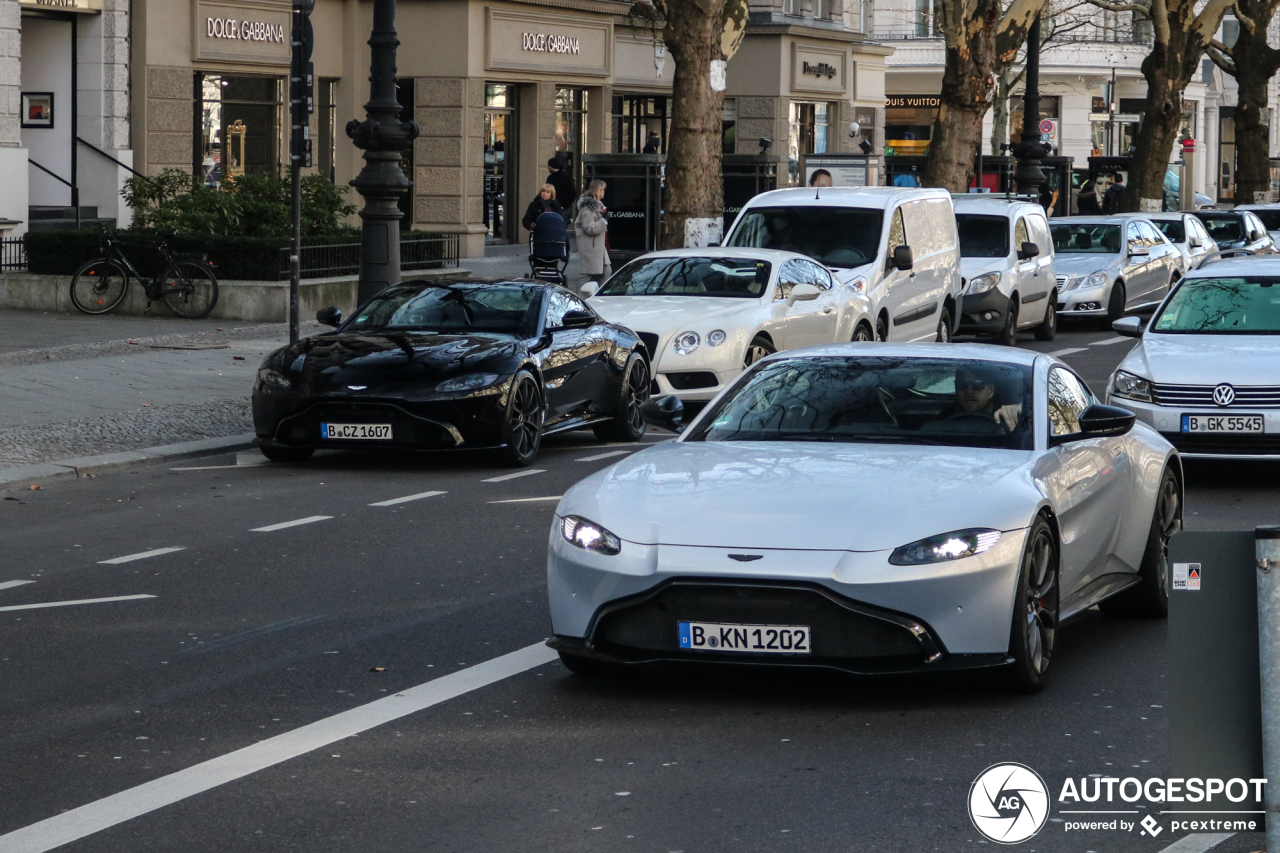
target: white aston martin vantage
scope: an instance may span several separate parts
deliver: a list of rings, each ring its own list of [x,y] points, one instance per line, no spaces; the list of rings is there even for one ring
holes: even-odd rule
[[[575,485],[561,498],[549,538],[548,583],[555,647],[570,670],[587,673],[654,661],[741,662],[826,667],[864,673],[999,667],[1020,689],[1036,690],[1045,682],[1060,621],[1100,602],[1108,612],[1161,616],[1167,614],[1167,542],[1181,520],[1182,470],[1176,450],[1129,412],[1100,404],[1070,367],[1044,354],[984,345],[844,344],[770,356],[751,368],[674,440],[645,449]],[[646,418],[674,426],[683,407],[669,396],[645,403]]]

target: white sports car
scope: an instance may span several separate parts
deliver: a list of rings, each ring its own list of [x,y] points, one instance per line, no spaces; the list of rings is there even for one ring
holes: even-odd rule
[[[650,351],[655,395],[673,394],[687,401],[709,401],[745,367],[774,352],[828,343],[873,339],[868,298],[835,279],[826,268],[806,256],[786,251],[742,248],[708,248],[663,251],[645,255],[622,268],[589,298],[590,306],[608,321],[634,329]]]
[[[587,673],[652,661],[742,662],[827,667],[867,673],[1002,666],[1013,684],[1030,691],[1044,684],[1061,620],[1101,602],[1110,613],[1167,614],[1167,541],[1180,524],[1183,476],[1177,452],[1125,410],[1100,405],[1070,367],[1047,355],[986,345],[845,344],[775,355],[756,364],[694,420],[678,439],[651,447],[576,484],[559,502],[549,541],[548,583],[555,647],[570,670]],[[644,404],[648,419],[672,425],[682,412],[671,397]]]

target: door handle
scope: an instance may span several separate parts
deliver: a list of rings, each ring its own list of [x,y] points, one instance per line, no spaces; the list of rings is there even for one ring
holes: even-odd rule
[[[827,314],[831,314],[834,310],[835,309],[829,306],[824,308],[822,313]]]
[[[908,277],[911,278],[915,278],[917,274],[915,274],[917,273],[913,271],[909,273]]]

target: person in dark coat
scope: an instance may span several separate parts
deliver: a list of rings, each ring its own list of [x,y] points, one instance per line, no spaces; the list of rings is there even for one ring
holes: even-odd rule
[[[559,158],[553,157],[548,162],[549,173],[545,182],[555,188],[555,198],[560,201],[567,221],[568,221],[568,209],[576,195],[576,190],[572,179],[564,169],[564,164]]]
[[[548,211],[559,213],[563,218],[563,207],[558,200],[555,187],[549,183],[542,186],[538,195],[529,204],[522,220],[523,227],[527,230],[533,230],[538,217],[543,213]]]
[[[1077,204],[1079,215],[1096,215],[1102,212],[1096,192],[1096,185],[1092,179],[1087,179],[1081,184]]]
[[[1104,194],[1103,203],[1103,213],[1109,215],[1119,213],[1126,189],[1123,180],[1123,175],[1118,172],[1113,175],[1112,182]]]

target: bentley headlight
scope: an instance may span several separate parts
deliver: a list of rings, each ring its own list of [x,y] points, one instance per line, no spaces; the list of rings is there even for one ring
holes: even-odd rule
[[[710,332],[707,337],[707,342],[709,346],[715,347],[721,345],[725,341],[727,337],[726,333],[722,330],[717,329]]]
[[[1112,394],[1118,397],[1147,402],[1152,402],[1151,386],[1149,381],[1138,376],[1122,370],[1117,370],[1113,377],[1112,384]]]
[[[1087,288],[1102,287],[1108,283],[1108,273],[1104,270],[1098,270],[1089,275],[1083,282],[1083,286]]]
[[[673,343],[673,348],[676,353],[680,355],[688,355],[697,349],[700,343],[700,337],[697,332],[690,331],[678,334]]]
[[[279,371],[271,368],[260,368],[257,375],[260,382],[268,386],[279,389],[286,390],[292,388],[292,382],[289,378]]]
[[[603,527],[581,517],[571,515],[563,518],[561,522],[561,531],[563,536],[569,543],[586,550],[607,555],[617,555],[621,548],[621,542],[617,536]]]
[[[969,283],[966,294],[973,295],[984,293],[997,287],[1002,277],[1002,272],[996,271],[974,277]]]
[[[956,531],[931,537],[897,548],[890,556],[889,562],[894,565],[917,565],[941,562],[977,555],[990,549],[998,542],[1002,535],[1001,531],[992,529],[976,528]]]
[[[473,374],[455,378],[439,383],[436,388],[436,392],[454,392],[478,390],[493,385],[501,377],[497,374],[481,373],[483,374]]]

